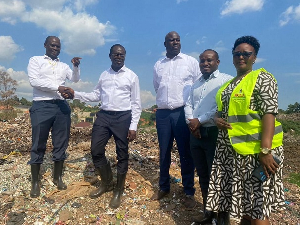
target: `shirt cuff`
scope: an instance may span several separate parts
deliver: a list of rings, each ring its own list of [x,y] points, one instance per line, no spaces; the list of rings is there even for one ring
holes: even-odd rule
[[[132,130],[137,131],[137,124],[130,124],[129,130]]]

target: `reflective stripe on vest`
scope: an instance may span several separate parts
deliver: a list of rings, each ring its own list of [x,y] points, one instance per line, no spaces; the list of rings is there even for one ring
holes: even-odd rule
[[[260,146],[262,131],[261,117],[258,112],[250,109],[250,102],[256,82],[258,77],[261,72],[268,72],[262,68],[255,71],[253,71],[243,78],[240,82],[234,89],[231,94],[229,104],[228,111],[228,115],[227,122],[231,124],[232,129],[228,129],[228,133],[232,146],[236,152],[243,155],[254,154],[260,152]],[[283,135],[282,127],[280,123],[275,119],[275,130],[272,142],[272,149],[281,145],[282,145]],[[221,99],[222,93],[232,80],[222,86],[219,90],[216,96],[216,100],[218,108],[219,113],[222,112],[223,105]],[[273,77],[275,81],[276,82],[275,78]]]

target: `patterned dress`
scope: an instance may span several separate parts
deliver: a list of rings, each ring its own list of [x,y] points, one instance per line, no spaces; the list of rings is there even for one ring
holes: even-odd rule
[[[240,218],[245,215],[249,216],[253,219],[266,219],[276,208],[284,206],[284,195],[282,179],[282,171],[283,165],[281,164],[275,175],[271,175],[269,180],[262,183],[256,178],[252,176],[252,172],[259,164],[258,154],[252,155],[240,155],[231,146],[227,131],[219,130],[216,152],[212,168],[209,190],[206,209],[217,212],[230,212],[230,216],[234,218]],[[259,112],[261,116],[267,113],[278,114],[278,90],[277,85],[273,77],[269,73],[261,72],[257,79],[256,85],[251,98],[250,104],[250,108]],[[223,110],[221,116],[227,120],[228,110],[228,106],[231,93],[240,81],[240,80],[227,85],[229,86],[222,93]],[[276,155],[283,159],[283,147],[281,146],[274,149]]]

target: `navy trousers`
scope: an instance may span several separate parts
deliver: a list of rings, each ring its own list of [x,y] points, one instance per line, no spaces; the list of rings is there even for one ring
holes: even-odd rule
[[[46,146],[50,130],[51,130],[53,149],[52,153],[52,157],[53,161],[61,161],[65,160],[66,156],[66,150],[68,146],[69,139],[70,133],[70,128],[71,120],[70,115],[71,111],[67,101],[63,100],[46,100],[42,101],[33,101],[33,104],[29,111],[30,111],[30,115],[32,128],[32,139],[31,158],[28,164],[39,164],[43,163],[43,158],[46,150]]]
[[[197,173],[199,177],[199,182],[201,189],[202,193],[206,194],[208,193],[209,183],[212,166],[213,161],[215,153],[217,137],[218,135],[218,129],[215,125],[211,127],[200,127],[201,140],[195,137],[191,134],[190,137],[190,146],[193,158]]]
[[[122,174],[127,173],[128,169],[128,160],[129,156],[128,151],[128,140],[127,138],[132,116],[130,111],[108,111],[100,110],[97,114],[96,120],[93,126],[92,132],[91,151],[93,162],[96,168],[106,165],[108,163],[107,159],[105,155],[105,147],[111,136],[113,136],[116,144],[116,150],[118,163],[117,164],[117,173]]]
[[[169,171],[171,160],[171,149],[173,145],[174,138],[175,138],[180,156],[182,183],[184,187],[184,191],[186,195],[194,195],[195,191],[194,186],[194,166],[193,161],[190,150],[189,137],[190,133],[187,125],[185,121],[184,107],[181,107],[173,110],[163,109],[158,109],[156,113],[156,125],[158,137],[160,152],[160,172],[159,185],[161,190],[166,191],[170,191],[170,178]]]

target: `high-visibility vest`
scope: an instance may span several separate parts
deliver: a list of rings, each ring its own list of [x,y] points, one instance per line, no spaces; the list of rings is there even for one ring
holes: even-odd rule
[[[235,87],[231,95],[229,102],[228,115],[227,122],[231,124],[232,129],[228,129],[228,133],[232,146],[237,153],[244,155],[254,154],[260,152],[260,148],[262,132],[262,123],[261,118],[258,112],[250,109],[250,102],[253,91],[258,77],[261,72],[268,72],[263,68],[256,70],[251,72],[241,80],[239,84]],[[275,119],[275,130],[272,142],[272,149],[282,145],[283,137],[283,132],[282,127],[280,122]],[[224,84],[218,91],[216,95],[216,100],[218,108],[219,115],[223,107],[222,103],[221,98],[222,93],[232,80]],[[276,83],[276,80],[273,75],[268,73],[273,76]]]

